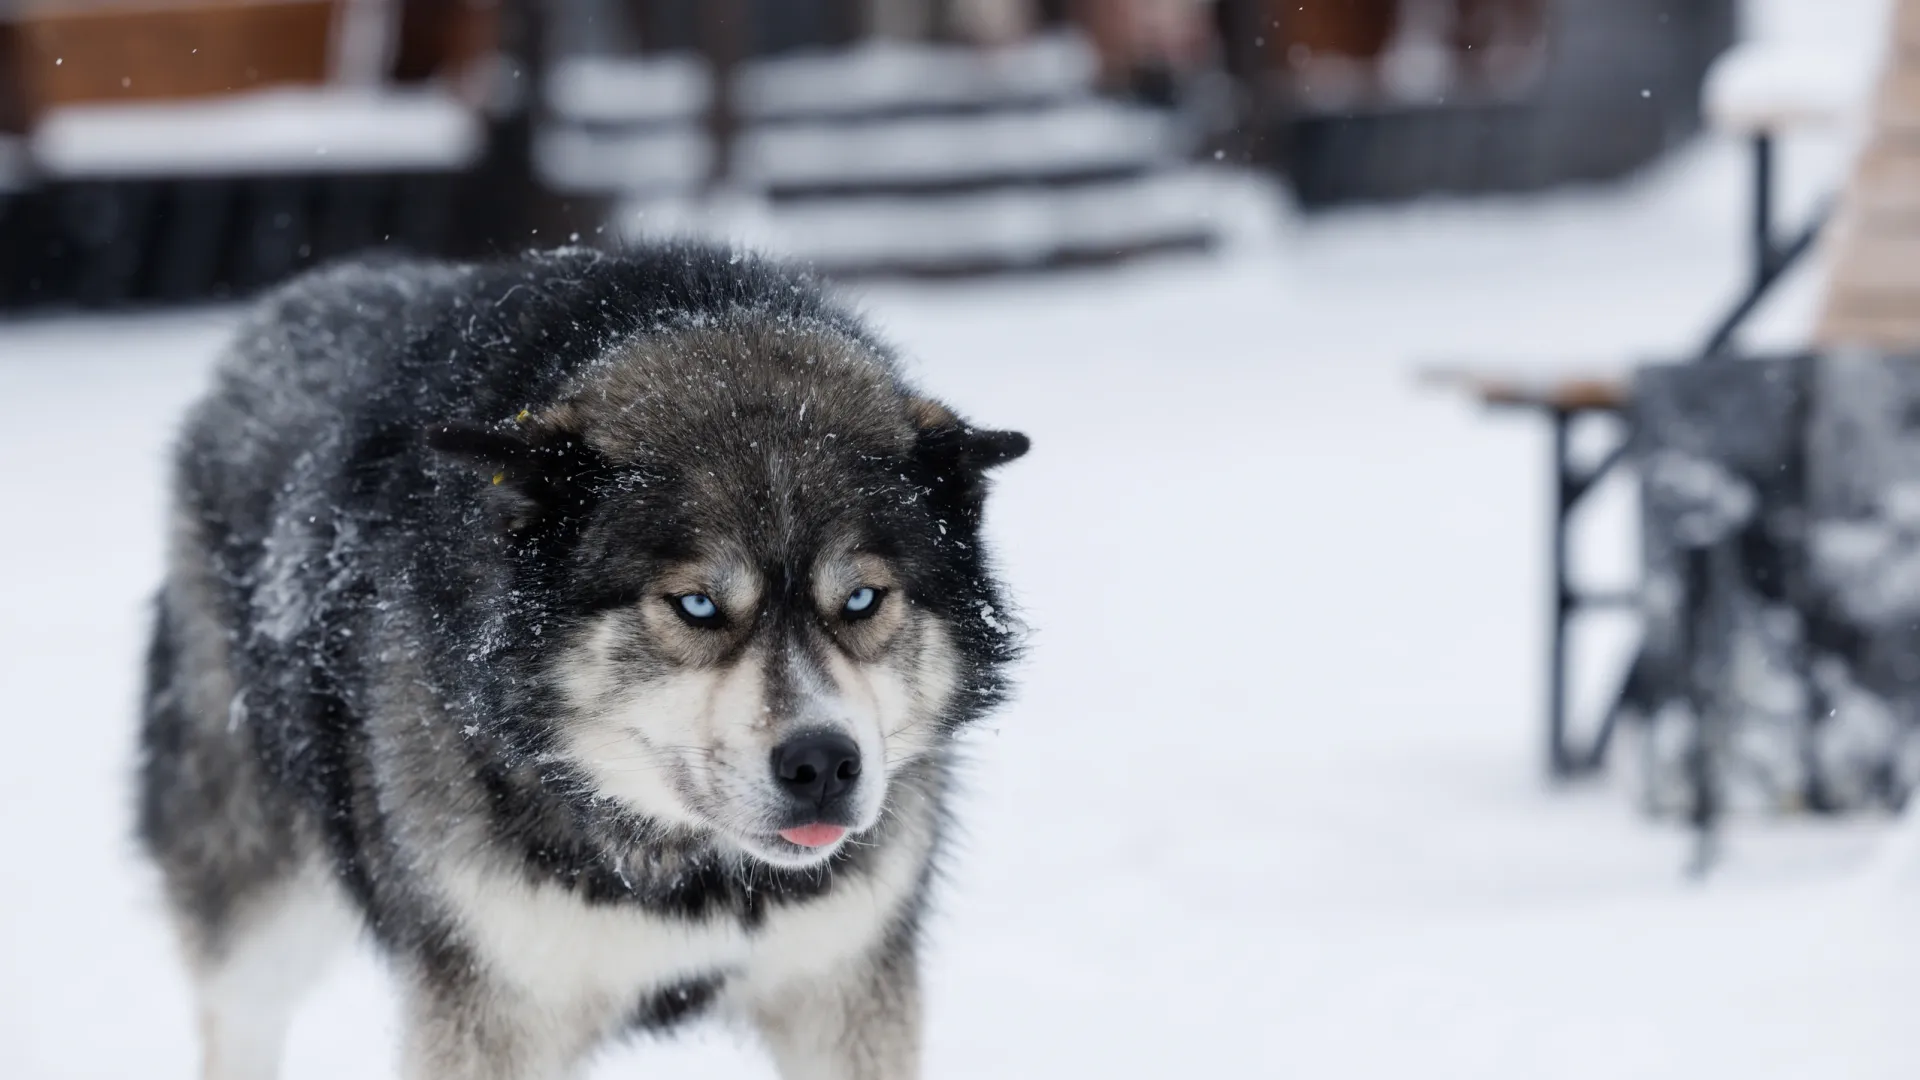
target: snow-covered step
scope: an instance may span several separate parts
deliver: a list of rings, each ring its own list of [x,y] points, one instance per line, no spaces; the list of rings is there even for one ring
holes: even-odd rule
[[[279,89],[205,99],[60,106],[47,112],[30,134],[28,153],[38,169],[55,178],[226,176],[364,172],[458,171],[477,161],[485,141],[481,122],[472,110],[447,94],[332,87],[317,90]]]
[[[747,133],[741,142],[738,161],[741,179],[779,194],[786,189],[872,187],[951,186],[1092,171],[1142,169],[1178,154],[1180,148],[1166,119],[1157,113],[1090,98],[1044,108],[933,116],[911,116],[872,121],[762,126]]]
[[[1212,190],[1209,177],[1199,170],[1181,170],[1085,188],[1061,189],[1006,189],[939,197],[815,201],[778,208],[774,218],[776,241],[796,255],[831,271],[875,267],[888,268],[1039,265],[1070,255],[1160,248],[1179,243],[1204,245],[1215,231],[1206,215]]]
[[[937,196],[867,197],[781,203],[745,200],[709,207],[686,201],[632,200],[616,216],[627,238],[694,233],[747,244],[810,263],[834,275],[965,273],[1082,262],[1150,251],[1205,248],[1223,237],[1218,214],[1229,179],[1211,169],[1187,168],[1111,182],[1070,188],[1018,187]]]
[[[617,127],[621,126],[697,124],[711,103],[712,83],[708,64],[697,56],[686,54],[635,59],[620,57],[574,57],[555,63],[547,82],[547,102],[554,115],[564,123]]]
[[[739,86],[743,112],[756,119],[854,114],[899,111],[992,108],[1069,97],[1089,90],[1097,73],[1097,58],[1079,35],[1055,34],[996,50],[875,41],[851,50],[777,58],[748,65]]]
[[[901,116],[853,122],[762,125],[741,133],[736,148],[734,181],[782,197],[862,192],[903,193],[918,189],[953,190],[1001,183],[1064,182],[1142,172],[1180,156],[1183,147],[1168,119],[1153,112],[1091,98],[1042,108],[963,114]],[[563,190],[644,192],[696,184],[706,176],[711,154],[702,129],[688,124],[621,131],[581,126],[554,128],[542,134],[538,153],[542,175]]]
[[[918,112],[970,111],[1036,104],[1074,97],[1091,87],[1098,61],[1081,37],[1061,34],[995,50],[874,41],[849,49],[776,58],[745,63],[738,74],[738,109],[751,122]],[[645,57],[571,57],[555,65],[547,90],[548,105],[560,120],[604,127],[697,122],[711,103],[713,90],[710,68],[692,54]]]
[[[711,147],[705,131],[690,124],[629,131],[612,131],[575,127],[558,127],[539,132],[535,142],[535,164],[539,176],[550,188],[567,193],[644,193],[683,192],[701,185],[710,171]]]

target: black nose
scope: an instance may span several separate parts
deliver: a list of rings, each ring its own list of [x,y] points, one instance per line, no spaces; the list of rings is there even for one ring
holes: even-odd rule
[[[794,737],[777,747],[773,754],[773,769],[782,786],[796,799],[821,807],[850,787],[860,774],[861,765],[858,747],[849,737],[836,732],[815,732]]]

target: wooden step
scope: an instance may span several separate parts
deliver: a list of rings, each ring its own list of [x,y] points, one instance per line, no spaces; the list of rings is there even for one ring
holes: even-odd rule
[[[737,145],[733,181],[782,199],[868,194],[879,195],[942,194],[1016,184],[1061,186],[1136,175],[1183,156],[1184,148],[1172,123],[1162,114],[1087,97],[1043,107],[968,113],[872,117],[856,120],[755,125],[742,134]],[[542,174],[561,191],[647,192],[697,184],[706,176],[710,154],[702,128],[685,124],[620,130],[574,125],[543,131],[539,153]]]
[[[855,49],[776,58],[746,66],[739,91],[744,113],[751,118],[768,119],[994,109],[1062,99],[1087,93],[1098,75],[1098,60],[1080,36],[1056,33],[996,50],[890,42],[870,42]]]
[[[811,264],[834,276],[949,276],[1082,264],[1152,252],[1207,249],[1223,237],[1222,209],[1232,205],[1222,176],[1209,169],[1176,168],[1141,177],[1066,189],[1016,188],[941,196],[835,198],[793,203],[763,203],[731,210],[732,216],[712,217],[690,204],[632,201],[616,215],[631,236],[705,231],[728,240],[739,240]]]
[[[588,57],[570,58],[556,63],[547,80],[547,103],[561,126],[622,127],[665,125],[698,125],[713,95],[708,65],[703,59],[690,55],[664,55],[643,59]]]
[[[1050,35],[999,50],[873,41],[851,49],[752,61],[739,70],[737,107],[747,120],[760,123],[982,111],[1042,105],[1084,95],[1093,85],[1098,63],[1089,47],[1076,35]],[[700,122],[712,99],[711,71],[704,60],[689,54],[643,57],[573,57],[557,63],[549,79],[548,103],[561,122],[603,127],[619,127]]]
[[[612,192],[629,195],[656,195],[691,191],[707,180],[712,152],[705,130],[686,124],[631,132],[612,132],[576,126],[558,126],[539,132],[534,143],[535,167],[544,184],[556,191],[571,194]]]
[[[1059,172],[1134,167],[1165,160],[1180,153],[1170,123],[1160,114],[1089,98],[1044,108],[997,111],[978,115],[918,116],[857,122],[772,125],[750,130],[740,144],[738,160],[742,181],[772,189],[865,182],[897,188],[985,177],[1040,177]]]

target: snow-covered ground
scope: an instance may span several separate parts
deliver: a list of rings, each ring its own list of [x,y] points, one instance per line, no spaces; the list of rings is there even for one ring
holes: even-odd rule
[[[985,422],[1028,430],[1036,450],[1006,472],[991,513],[1000,551],[1036,634],[1019,701],[974,735],[962,841],[931,937],[929,1077],[1025,1077],[1902,1078],[1920,1075],[1920,896],[1858,883],[1881,825],[1746,824],[1734,831],[1722,874],[1701,885],[1680,877],[1684,838],[1636,816],[1622,781],[1554,792],[1540,780],[1544,433],[1523,418],[1488,417],[1414,381],[1421,363],[1469,358],[1582,367],[1677,354],[1698,338],[1740,278],[1743,176],[1738,148],[1708,141],[1622,188],[1485,204],[1434,204],[1295,222],[1231,255],[1078,277],[867,292],[865,306],[914,358],[922,382]],[[145,597],[158,577],[164,445],[231,320],[230,313],[0,323],[0,503],[11,511],[0,551],[0,1076],[185,1078],[193,1074],[192,1017],[152,884],[128,840],[131,739]],[[390,1076],[393,1009],[375,962],[362,957],[338,970],[296,1026],[290,1077]],[[594,1076],[769,1077],[754,1051],[722,1030],[612,1053]],[[1582,554],[1597,579],[1632,566],[1624,486],[1607,491]],[[1810,325],[1818,273],[1803,273],[1762,322],[1760,340],[1792,344]],[[1836,148],[1815,144],[1787,157],[1795,207],[1834,176]],[[1611,676],[1600,657],[1581,672],[1592,697]]]

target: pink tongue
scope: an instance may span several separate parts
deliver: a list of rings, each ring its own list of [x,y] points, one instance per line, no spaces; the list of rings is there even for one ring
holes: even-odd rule
[[[807,847],[821,847],[830,845],[840,840],[847,830],[841,826],[822,824],[814,824],[780,831],[779,836],[797,845]]]

